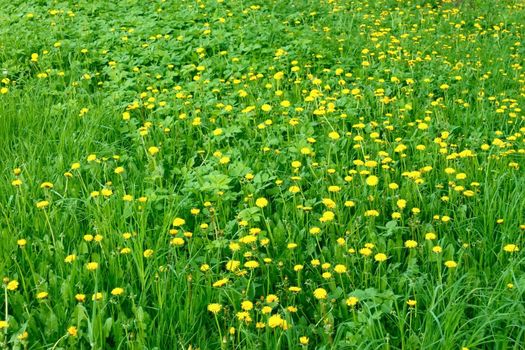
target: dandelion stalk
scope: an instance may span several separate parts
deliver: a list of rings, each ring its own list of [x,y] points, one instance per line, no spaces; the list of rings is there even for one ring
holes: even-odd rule
[[[52,350],[56,349],[59,343],[64,339],[68,337],[68,333],[67,333],[64,335],[56,341],[56,342],[50,350]]]
[[[49,228],[55,250],[57,249],[56,241],[55,238],[54,231],[50,222],[48,214],[46,210],[44,208],[44,213],[46,220],[47,224]]]
[[[226,343],[223,338],[221,328],[218,319],[217,314],[214,315],[214,316],[216,323],[219,334],[219,338],[221,346],[221,349],[226,349]]]
[[[4,286],[5,304],[5,321],[8,322],[9,322],[9,318],[8,311],[9,313],[8,306],[8,293],[7,286]],[[7,340],[8,342],[7,333],[7,327],[5,327],[3,333],[3,339],[4,341],[3,348],[7,349]]]

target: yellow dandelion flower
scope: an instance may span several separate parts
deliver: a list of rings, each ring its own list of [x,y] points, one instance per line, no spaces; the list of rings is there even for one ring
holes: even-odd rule
[[[255,268],[259,267],[259,263],[258,262],[254,260],[251,260],[247,262],[244,265],[244,267],[251,269],[255,269]]]
[[[99,265],[97,262],[88,262],[86,266],[89,271],[93,271],[98,269]]]
[[[17,339],[21,341],[23,341],[27,339],[29,335],[27,331],[25,331],[23,332],[17,336]]]
[[[38,294],[37,292],[36,298],[42,300],[42,299],[46,299],[48,296],[49,295],[48,292],[39,292]]]
[[[76,327],[72,326],[67,329],[67,331],[68,335],[74,337],[76,337],[78,333],[78,331]]]
[[[181,218],[178,218],[178,217],[174,219],[172,225],[176,227],[179,227],[184,225],[185,224],[185,220]]]
[[[19,286],[19,282],[16,280],[12,280],[8,282],[7,287],[6,285],[7,290],[11,291],[15,291],[18,287]]]
[[[36,203],[36,207],[39,209],[43,209],[49,206],[49,202],[46,200],[42,200],[44,201],[40,201]]]
[[[222,309],[222,305],[217,303],[211,303],[213,304],[208,304],[208,311],[215,315],[219,313]]]
[[[103,294],[100,292],[96,293],[92,296],[92,301],[99,301],[103,299]]]
[[[288,191],[291,193],[297,193],[301,191],[300,187],[295,185],[292,186],[291,185]]]
[[[447,268],[456,268],[458,265],[455,261],[451,260],[449,260],[444,263]]]
[[[111,293],[112,295],[117,296],[122,295],[124,293],[124,289],[119,287],[115,288],[111,291]]]
[[[266,198],[262,197],[259,198],[258,197],[255,203],[257,207],[262,208],[266,207],[268,204],[268,200]]]
[[[269,303],[278,302],[279,300],[279,299],[276,295],[272,294],[268,294],[266,298],[266,302]]]
[[[410,249],[415,248],[419,245],[418,244],[416,241],[412,240],[409,240],[405,241],[404,245],[405,247]]]
[[[328,298],[327,297],[327,291],[323,288],[316,288],[313,293],[315,298],[320,300]]]
[[[284,321],[280,315],[278,314],[274,315],[272,315],[268,320],[268,324],[270,328],[273,328],[280,327],[283,325]]]
[[[387,255],[383,253],[377,253],[374,257],[375,261],[379,262],[383,262],[387,260]]]
[[[350,297],[346,299],[346,305],[350,307],[352,307],[356,306],[359,301],[359,299],[358,298],[354,296],[350,296]]]
[[[76,294],[75,296],[75,300],[78,302],[84,302],[86,298],[85,294]]]
[[[115,167],[114,172],[116,174],[120,174],[124,173],[125,169],[122,167],[120,166],[116,168]]]
[[[212,286],[215,287],[221,287],[225,285],[229,282],[229,279],[228,278],[224,278],[219,280],[215,282],[214,282]]]
[[[110,197],[113,193],[113,191],[111,189],[105,188],[100,191],[100,193],[105,197]]]
[[[510,253],[518,252],[519,251],[519,247],[517,245],[513,244],[508,244],[503,247],[503,249],[504,251]]]
[[[185,243],[184,239],[179,237],[176,237],[174,238],[170,241],[171,246],[172,245],[179,246],[183,246]]]
[[[433,240],[437,239],[437,235],[434,233],[432,232],[430,232],[425,234],[425,239],[428,240]]]
[[[377,185],[379,181],[378,177],[373,175],[367,177],[365,181],[368,186],[372,186],[372,187]]]
[[[240,262],[236,260],[231,260],[226,263],[226,269],[229,271],[236,271],[240,266]]]
[[[160,152],[160,149],[159,148],[155,146],[152,146],[148,148],[148,153],[152,156],[154,156]]]
[[[343,274],[343,273],[347,272],[347,269],[345,265],[339,264],[334,267],[334,271],[339,274]]]
[[[368,248],[364,247],[366,248],[361,248],[359,251],[360,254],[364,256],[368,256],[371,255],[372,251],[370,248]]]
[[[249,311],[253,309],[253,303],[250,301],[246,301],[248,300],[241,302],[241,308],[245,311]]]
[[[337,140],[340,139],[340,134],[338,132],[334,131],[333,131],[328,134],[328,137],[333,140]]]

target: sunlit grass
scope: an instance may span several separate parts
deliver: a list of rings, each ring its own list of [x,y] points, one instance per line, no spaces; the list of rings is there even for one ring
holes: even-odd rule
[[[3,2],[0,18],[0,272],[3,278],[0,317],[0,349],[522,349],[525,338],[525,275],[523,250],[525,230],[524,119],[525,74],[523,70],[525,6],[521,1],[237,1],[91,1]]]

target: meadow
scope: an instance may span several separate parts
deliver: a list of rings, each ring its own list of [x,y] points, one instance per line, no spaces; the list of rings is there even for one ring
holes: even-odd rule
[[[525,349],[525,69],[525,2],[518,0],[145,0],[0,1],[0,349],[156,349],[458,349]]]

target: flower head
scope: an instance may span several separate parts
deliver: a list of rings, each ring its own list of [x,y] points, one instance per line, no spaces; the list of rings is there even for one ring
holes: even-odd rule
[[[372,187],[377,185],[379,181],[378,177],[373,175],[372,175],[368,177],[367,177],[365,181],[367,185]]]
[[[207,308],[208,311],[214,314],[216,314],[220,312],[222,308],[222,305],[217,303],[212,303],[208,305]]]
[[[269,327],[273,328],[280,327],[283,325],[284,321],[280,315],[278,314],[274,315],[273,315],[269,318],[268,323]]]
[[[266,198],[262,197],[261,197],[257,199],[255,203],[257,207],[262,208],[266,207],[268,204],[268,200]]]
[[[124,293],[124,289],[119,287],[115,288],[111,291],[111,293],[112,295],[117,296],[122,295]]]
[[[313,293],[315,298],[320,300],[328,298],[327,297],[327,291],[323,288],[317,288]]]
[[[359,299],[358,298],[354,296],[351,296],[346,299],[346,304],[351,307],[354,307],[359,301]]]
[[[444,263],[447,268],[456,268],[458,264],[454,261],[453,260],[449,260]]]
[[[39,209],[43,209],[49,206],[49,202],[46,200],[42,200],[44,201],[40,201],[36,203],[36,207]]]
[[[6,287],[9,291],[14,291],[18,288],[19,284],[20,283],[16,280],[12,280],[11,282],[10,280]]]
[[[49,295],[48,292],[39,292],[38,294],[37,292],[36,298],[41,300],[42,299],[46,299],[48,296]]]
[[[519,247],[517,245],[513,244],[508,244],[503,247],[503,249],[504,251],[510,253],[518,252],[519,251]]]
[[[77,328],[73,326],[72,326],[67,329],[67,331],[68,335],[74,337],[76,337],[78,332]]]

